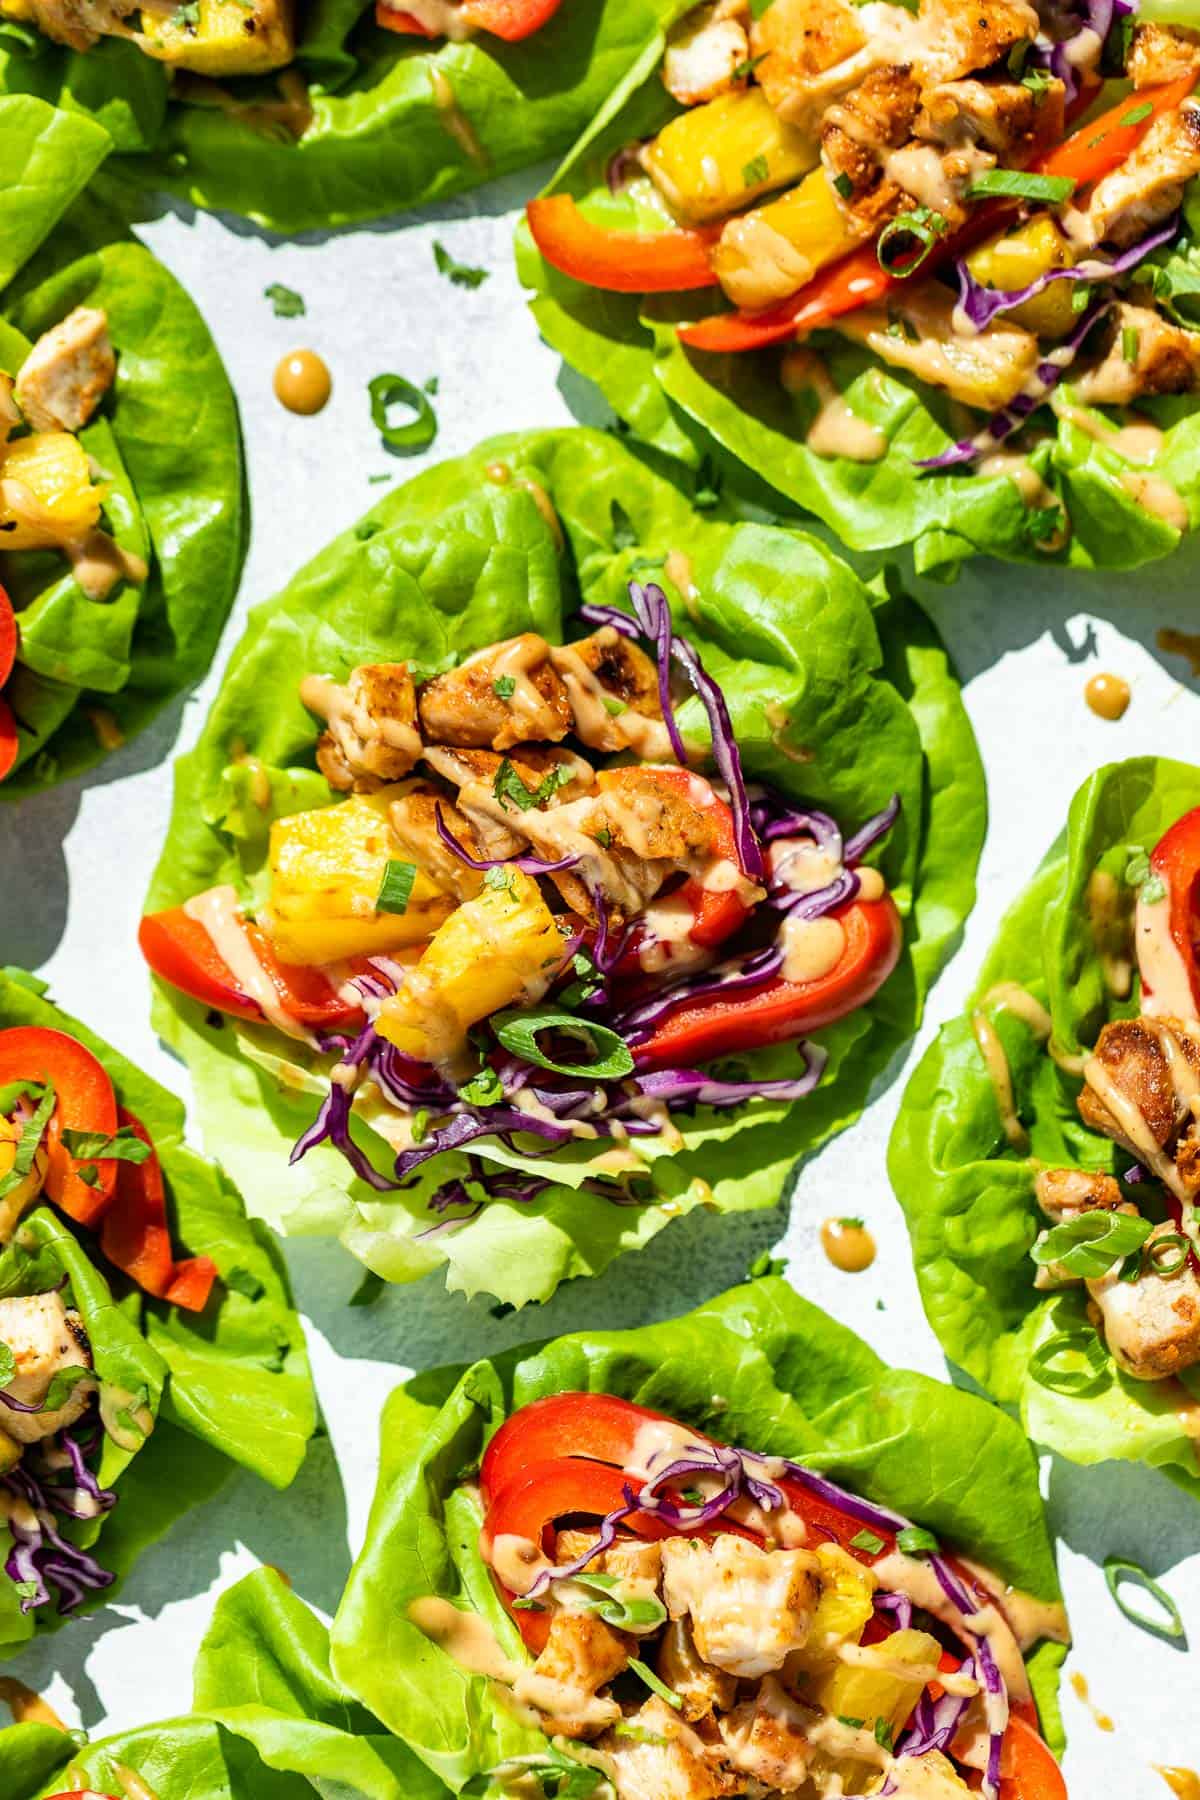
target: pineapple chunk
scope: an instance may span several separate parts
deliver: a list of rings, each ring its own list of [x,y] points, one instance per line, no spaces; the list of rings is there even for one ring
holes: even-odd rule
[[[788,297],[807,283],[819,268],[850,250],[858,238],[822,167],[815,168],[788,194],[727,223],[711,259],[722,288],[734,305],[749,310],[765,307]]]
[[[294,0],[200,0],[193,0],[195,11],[188,5],[169,17],[143,12],[141,46],[153,58],[196,73],[216,78],[261,74],[288,65],[295,56]]]
[[[32,0],[0,0],[0,18],[27,23],[35,23],[35,14]]]
[[[1012,231],[987,241],[966,258],[970,273],[985,286],[1008,291],[1022,288],[1051,270],[1070,266],[1075,260],[1072,248],[1050,214],[1039,215]],[[1006,317],[1041,336],[1055,338],[1068,334],[1079,319],[1073,304],[1078,290],[1072,281],[1053,282],[1038,295],[1011,310]]]
[[[797,1665],[806,1669],[829,1663],[835,1656],[838,1645],[845,1642],[857,1643],[866,1624],[873,1614],[873,1595],[878,1583],[869,1569],[837,1544],[820,1545],[816,1552],[820,1565],[821,1596],[814,1614],[808,1639],[803,1649],[794,1655]]]
[[[505,869],[505,885],[483,888],[478,896],[463,903],[437,932],[410,978],[380,1011],[376,1023],[378,1032],[414,1060],[445,1065],[462,1051],[470,1025],[508,1006],[538,997],[561,962],[565,940],[534,879],[517,869]]]
[[[8,442],[0,452],[0,483],[13,483],[12,487],[0,486],[0,547],[7,551],[52,548],[85,535],[99,520],[105,489],[92,483],[88,455],[75,437],[63,430],[31,434]]]
[[[913,1709],[924,1687],[937,1673],[941,1651],[936,1639],[923,1631],[900,1630],[862,1654],[877,1658],[875,1666],[841,1662],[806,1686],[805,1697],[839,1719],[861,1719],[867,1732],[877,1731],[877,1721],[883,1720],[897,1736]],[[812,1773],[841,1774],[846,1793],[858,1793],[877,1771],[871,1763],[818,1755],[813,1762]]]
[[[270,833],[270,904],[260,921],[285,963],[323,965],[364,954],[392,952],[429,939],[453,909],[456,901],[419,870],[404,913],[376,912],[376,903],[388,860],[409,861],[390,828],[387,808],[406,791],[401,783],[312,811],[298,813],[273,821]]]
[[[725,94],[672,120],[642,153],[642,163],[674,212],[693,224],[714,220],[747,206],[763,194],[792,182],[814,166],[817,150],[809,135],[782,123],[757,86]]]

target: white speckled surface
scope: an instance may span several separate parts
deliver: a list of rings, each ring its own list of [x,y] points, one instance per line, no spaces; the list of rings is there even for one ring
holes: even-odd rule
[[[434,1278],[360,1311],[345,1307],[361,1271],[336,1245],[305,1242],[286,1251],[309,1330],[329,1430],[290,1494],[280,1498],[243,1475],[141,1562],[117,1603],[22,1656],[12,1670],[93,1731],[142,1723],[188,1707],[191,1659],[215,1592],[262,1558],[284,1565],[303,1597],[328,1615],[363,1532],[374,1476],[377,1411],[399,1373],[576,1326],[630,1324],[684,1309],[736,1280],[768,1243],[790,1256],[790,1279],[894,1360],[941,1376],[945,1364],[919,1309],[903,1224],[887,1185],[883,1153],[901,1089],[897,1070],[861,1123],[809,1164],[784,1210],[731,1220],[696,1216],[671,1227],[642,1258],[625,1258],[600,1281],[568,1287],[535,1315],[493,1319],[485,1304],[447,1298]],[[234,643],[245,607],[265,597],[378,494],[368,475],[412,471],[383,452],[370,424],[365,383],[382,369],[438,380],[439,435],[429,459],[459,452],[489,433],[587,416],[590,398],[535,336],[510,265],[511,209],[537,182],[528,178],[436,212],[322,241],[284,244],[201,215],[167,214],[143,231],[205,309],[241,399],[255,527],[238,611],[226,632],[218,668]],[[1200,697],[1153,647],[1157,625],[1198,626],[1194,557],[1107,582],[985,565],[928,598],[959,661],[991,781],[992,824],[981,873],[980,901],[960,952],[934,994],[924,1036],[959,1005],[1002,911],[1060,826],[1073,788],[1100,762],[1133,753],[1200,754]],[[203,690],[87,780],[0,813],[0,958],[42,970],[59,999],[185,1095],[187,1078],[152,1038],[134,930],[168,811],[171,755],[192,743],[217,672]],[[1200,1716],[1193,1659],[1126,1624],[1107,1596],[1101,1564],[1108,1553],[1135,1557],[1167,1584],[1200,1640],[1200,1509],[1161,1478],[1114,1464],[1090,1472],[1055,1463],[1045,1474],[1077,1642],[1068,1669],[1081,1671],[1117,1729],[1104,1735],[1068,1687],[1069,1779],[1074,1800],[1166,1800],[1154,1762],[1200,1765]],[[306,343],[324,353],[334,371],[334,399],[321,418],[288,417],[271,398],[270,376],[278,355]],[[862,1277],[840,1276],[821,1257],[815,1234],[824,1215],[862,1212],[881,1245],[877,1265]],[[1086,675],[1104,667],[1126,674],[1135,694],[1126,719],[1112,726],[1087,713],[1080,694]],[[450,286],[433,268],[435,237],[461,261],[490,267],[492,278],[473,294]],[[308,317],[276,321],[261,291],[275,280],[300,290]]]

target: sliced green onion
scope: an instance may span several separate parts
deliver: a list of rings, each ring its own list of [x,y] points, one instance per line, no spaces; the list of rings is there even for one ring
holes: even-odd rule
[[[874,1735],[876,1743],[882,1748],[890,1752],[892,1748],[894,1735],[894,1728],[890,1720],[883,1717],[877,1717],[874,1724]]]
[[[1106,1390],[1112,1384],[1112,1373],[1107,1354],[1097,1335],[1092,1330],[1058,1331],[1036,1348],[1030,1359],[1029,1372],[1033,1379],[1051,1391],[1074,1397],[1097,1394]],[[1067,1355],[1083,1358],[1086,1367],[1062,1369],[1054,1366],[1058,1358]]]
[[[1174,1641],[1184,1640],[1185,1630],[1179,1609],[1172,1597],[1138,1563],[1110,1555],[1104,1562],[1105,1578],[1110,1594],[1125,1617],[1138,1627],[1158,1636]],[[1161,1608],[1166,1617],[1158,1619],[1133,1607],[1121,1592],[1121,1584],[1126,1581],[1136,1584]]]
[[[852,179],[845,171],[841,171],[834,177],[832,185],[839,196],[844,200],[848,200],[852,197],[854,190],[854,184]]]
[[[417,872],[416,865],[410,862],[389,859],[386,865],[383,878],[376,901],[376,911],[403,915],[408,907]]]
[[[23,1124],[20,1137],[15,1150],[13,1167],[0,1180],[0,1198],[19,1187],[32,1170],[37,1151],[56,1104],[55,1090],[52,1083],[47,1083],[32,1117]]]
[[[1153,111],[1153,103],[1146,101],[1132,108],[1130,112],[1122,116],[1119,122],[1120,126],[1130,126],[1140,123],[1151,115]]]
[[[385,445],[390,449],[407,454],[422,451],[433,442],[438,428],[436,416],[426,393],[402,376],[395,374],[380,374],[368,383],[371,418]],[[403,425],[390,425],[388,416],[390,408],[398,405],[408,406],[415,415]]]
[[[1135,365],[1137,361],[1140,347],[1140,333],[1136,327],[1125,326],[1122,331],[1121,341],[1122,347],[1122,356],[1125,362],[1130,365]]]
[[[770,172],[768,160],[765,155],[760,154],[752,159],[743,166],[742,173],[743,187],[750,188],[760,185],[769,179]]]
[[[982,172],[969,186],[966,193],[969,199],[996,197],[1016,198],[1053,204],[1059,204],[1070,197],[1077,184],[1074,178],[1047,176],[1015,169],[996,168]]]
[[[471,1105],[482,1106],[496,1104],[504,1098],[503,1086],[497,1073],[490,1065],[485,1065],[475,1076],[458,1089],[459,1098]]]
[[[870,1554],[879,1554],[885,1547],[885,1541],[869,1529],[863,1528],[850,1541],[851,1548],[862,1550]]]
[[[63,1144],[71,1156],[80,1161],[125,1161],[138,1166],[148,1160],[153,1153],[152,1147],[141,1139],[128,1127],[122,1127],[116,1134],[96,1133],[64,1128],[61,1135]]]
[[[1032,1259],[1040,1267],[1059,1264],[1069,1274],[1086,1279],[1098,1278],[1108,1273],[1117,1262],[1141,1249],[1153,1228],[1149,1220],[1115,1212],[1090,1212],[1064,1221],[1050,1230],[1031,1250]]]
[[[656,1595],[629,1595],[622,1591],[620,1578],[605,1574],[584,1572],[570,1578],[573,1585],[592,1591],[595,1597],[574,1609],[595,1614],[613,1627],[630,1631],[654,1629],[666,1622],[667,1610]]]
[[[550,1006],[533,1009],[513,1008],[495,1015],[491,1022],[497,1038],[506,1049],[539,1067],[564,1075],[601,1080],[618,1080],[634,1071],[634,1060],[625,1041],[610,1028]],[[559,1031],[587,1042],[596,1053],[588,1063],[567,1063],[554,1060],[542,1051],[537,1041],[541,1033]]]
[[[843,1715],[837,1715],[838,1722],[849,1729],[854,1730],[859,1730],[863,1728],[865,1724],[865,1719],[858,1717]]]
[[[948,228],[946,217],[923,206],[892,219],[879,236],[876,246],[877,261],[884,272],[898,279],[907,279],[918,271]],[[921,247],[915,253],[912,247],[912,239]],[[894,243],[896,247],[894,254],[888,247]]]
[[[897,1547],[906,1554],[935,1553],[940,1549],[939,1541],[934,1534],[921,1527],[906,1527],[897,1534]]]
[[[1191,1252],[1191,1243],[1182,1233],[1174,1232],[1165,1234],[1147,1245],[1144,1254],[1156,1275],[1167,1277],[1177,1274],[1186,1266]],[[1168,1262],[1160,1260],[1159,1252],[1176,1250],[1175,1259]]]
[[[678,1711],[682,1710],[683,1702],[679,1695],[664,1683],[646,1664],[635,1658],[630,1658],[628,1668],[635,1673],[657,1695]]]

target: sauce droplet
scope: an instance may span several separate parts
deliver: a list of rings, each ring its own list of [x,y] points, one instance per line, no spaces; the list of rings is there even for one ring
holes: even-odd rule
[[[294,413],[308,416],[320,412],[329,400],[332,387],[332,377],[323,359],[311,350],[305,349],[289,353],[280,360],[274,372],[274,390],[277,398],[285,408]]]
[[[1129,706],[1131,695],[1129,683],[1122,677],[1109,673],[1098,673],[1087,682],[1084,692],[1086,703],[1093,712],[1102,718],[1114,722],[1122,717]]]
[[[1175,1766],[1153,1765],[1178,1800],[1200,1800],[1200,1774],[1190,1769]]]
[[[1091,1700],[1087,1679],[1079,1670],[1072,1672],[1070,1679],[1073,1690],[1082,1703],[1087,1706],[1098,1729],[1105,1732],[1113,1732],[1115,1728],[1113,1719],[1097,1707]]]
[[[876,1245],[872,1235],[864,1226],[861,1220],[848,1218],[828,1218],[821,1226],[820,1239],[823,1250],[829,1261],[839,1270],[849,1273],[862,1272],[872,1265],[876,1256]]]

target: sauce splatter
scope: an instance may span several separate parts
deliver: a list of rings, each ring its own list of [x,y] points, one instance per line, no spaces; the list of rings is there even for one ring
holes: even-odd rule
[[[1200,634],[1187,632],[1175,628],[1165,627],[1156,632],[1157,647],[1166,653],[1184,657],[1189,662],[1192,676],[1200,679]]]
[[[823,1251],[833,1266],[846,1273],[859,1273],[869,1268],[876,1258],[876,1245],[873,1237],[859,1218],[828,1218],[821,1226],[820,1239]]]
[[[1079,1670],[1072,1672],[1070,1679],[1072,1688],[1078,1698],[1089,1710],[1098,1729],[1105,1732],[1113,1732],[1115,1728],[1113,1719],[1094,1705],[1091,1700],[1088,1683],[1085,1677]]]
[[[1091,711],[1103,719],[1114,722],[1122,717],[1130,704],[1131,692],[1129,683],[1122,677],[1109,673],[1097,673],[1087,683],[1084,690],[1085,700]]]
[[[311,416],[321,411],[329,400],[332,388],[332,376],[323,359],[311,350],[303,349],[285,355],[276,366],[273,382],[276,397],[287,410],[300,415]]]
[[[0,1700],[9,1706],[14,1723],[37,1723],[65,1732],[68,1728],[49,1703],[18,1679],[10,1676],[0,1677]]]
[[[1168,1787],[1178,1800],[1200,1800],[1200,1775],[1194,1770],[1176,1766],[1153,1765],[1158,1773],[1162,1776]]]

